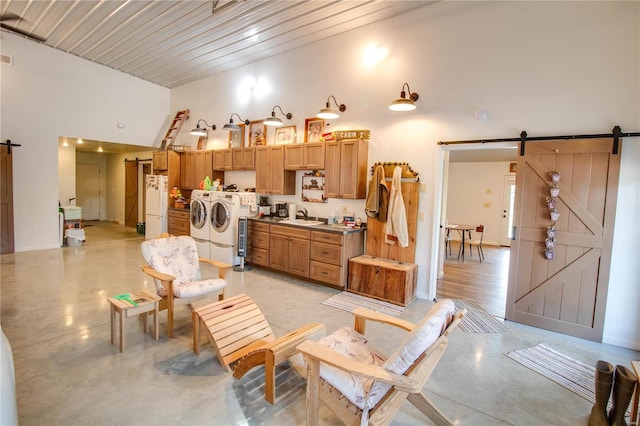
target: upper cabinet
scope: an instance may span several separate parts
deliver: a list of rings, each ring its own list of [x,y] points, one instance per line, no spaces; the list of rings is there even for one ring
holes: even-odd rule
[[[325,145],[322,141],[318,143],[292,144],[285,145],[285,170],[319,170],[325,168]]]
[[[284,165],[284,159],[285,155],[284,148],[285,145],[272,145],[268,146],[261,146],[255,147],[256,192],[266,194],[295,195],[295,171],[285,170]]]
[[[233,169],[232,150],[230,149],[224,149],[220,150],[213,150],[213,170],[220,171],[230,171]]]
[[[240,147],[238,148],[232,148],[232,170],[255,170],[255,147]]]
[[[223,182],[224,172],[213,171],[213,151],[210,150],[206,151],[188,151],[181,154],[181,187],[184,189],[200,189],[200,182],[204,180],[206,176],[209,176],[212,181],[218,178]]]
[[[325,171],[325,197],[330,198],[359,199],[364,199],[366,195],[368,151],[368,141],[359,139],[349,139],[340,141],[326,142]]]

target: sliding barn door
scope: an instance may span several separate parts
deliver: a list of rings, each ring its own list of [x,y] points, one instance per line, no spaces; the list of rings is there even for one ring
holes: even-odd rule
[[[14,232],[13,209],[12,155],[9,151],[7,146],[1,146],[0,149],[0,254],[14,253]]]
[[[619,170],[619,154],[612,154],[613,139],[585,139],[526,143],[525,155],[518,158],[514,224],[516,228],[515,239],[512,244],[506,312],[506,319],[566,334],[601,342],[603,329],[610,263]],[[550,174],[553,170],[560,173],[559,192],[556,209],[560,213],[555,227],[557,231],[553,260],[544,257],[546,230],[552,223],[547,202],[552,184]]]
[[[138,160],[132,160],[130,161],[125,161],[125,226],[136,228],[138,220]]]

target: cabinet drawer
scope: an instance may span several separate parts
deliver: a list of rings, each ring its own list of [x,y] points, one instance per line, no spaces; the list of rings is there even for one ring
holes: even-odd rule
[[[338,245],[322,243],[318,242],[314,242],[311,246],[310,253],[310,259],[312,260],[329,263],[334,265],[341,266],[342,262],[342,246]]]
[[[269,266],[269,255],[267,250],[258,248],[249,248],[249,254],[248,259],[251,263],[267,267]]]
[[[269,233],[269,224],[267,223],[256,222],[256,221],[251,220],[247,223],[249,224],[248,228],[252,231],[257,231]]]
[[[328,264],[315,261],[310,261],[310,277],[311,279],[327,283],[336,286],[340,286],[341,268],[338,266]]]
[[[171,229],[179,232],[186,233],[188,236],[190,229],[190,222],[187,220],[177,218],[169,217],[168,220],[168,229]]]
[[[187,210],[169,210],[168,218],[180,219],[189,221],[190,217],[190,212]]]
[[[343,245],[343,235],[340,233],[325,232],[317,231],[311,231],[311,239],[314,241],[324,242],[326,243]]]
[[[285,236],[293,238],[307,239],[308,241],[310,235],[309,231],[295,226],[271,225],[271,233]]]
[[[267,250],[269,249],[269,233],[265,232],[258,231],[250,232],[250,242],[251,246],[255,248],[259,248]]]

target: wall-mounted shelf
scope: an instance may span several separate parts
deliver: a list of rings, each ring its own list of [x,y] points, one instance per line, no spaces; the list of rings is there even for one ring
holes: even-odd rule
[[[308,202],[327,203],[328,201],[324,194],[325,180],[325,175],[319,172],[315,171],[311,173],[305,173],[302,178],[302,192],[301,190],[302,201]]]

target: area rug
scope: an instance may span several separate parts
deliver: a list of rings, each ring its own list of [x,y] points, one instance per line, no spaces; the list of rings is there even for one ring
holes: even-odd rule
[[[390,303],[348,292],[341,292],[321,303],[323,304],[347,311],[351,312],[355,308],[360,307],[367,308],[379,312],[394,316],[399,316],[404,311],[404,307]]]
[[[595,367],[574,359],[550,347],[546,343],[542,343],[535,346],[510,352],[506,354],[506,356],[549,379],[582,397],[591,403],[595,403]],[[630,409],[627,409],[627,415],[630,415]],[[611,406],[611,401],[609,401],[609,409]]]
[[[493,316],[489,314],[475,302],[469,299],[452,299],[457,309],[467,308],[467,313],[460,323],[461,330],[465,332],[478,333],[497,333],[510,332],[511,330],[502,322],[497,319]]]

